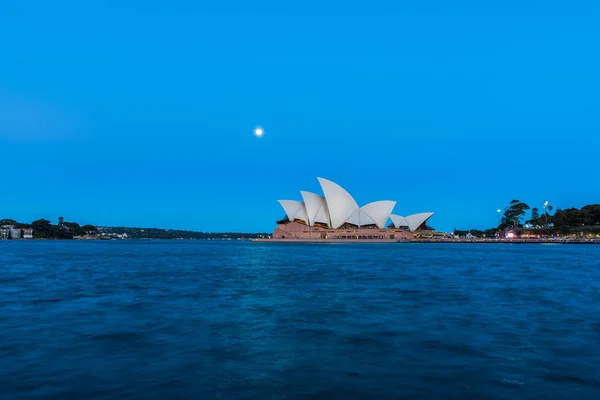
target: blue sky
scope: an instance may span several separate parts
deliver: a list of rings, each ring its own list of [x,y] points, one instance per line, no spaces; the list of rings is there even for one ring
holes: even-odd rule
[[[42,217],[103,225],[151,226],[212,231],[271,231],[283,213],[276,199],[300,199],[299,190],[319,191],[317,175],[333,180],[350,190],[360,204],[383,199],[397,200],[396,214],[436,211],[430,225],[442,230],[490,227],[496,223],[496,210],[516,198],[541,207],[545,199],[560,209],[600,202],[600,118],[600,2],[508,1],[341,2],[221,1],[19,1],[0,1],[0,150],[2,154],[0,216],[29,221]],[[251,133],[258,124],[265,128],[265,136],[257,140]]]

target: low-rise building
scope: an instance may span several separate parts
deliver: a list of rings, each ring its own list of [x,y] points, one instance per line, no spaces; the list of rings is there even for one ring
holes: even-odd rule
[[[10,238],[16,240],[21,238],[21,236],[22,230],[19,228],[10,228]]]
[[[33,228],[18,228],[13,225],[5,225],[0,227],[0,240],[4,240],[11,239],[15,240],[24,239],[33,239]]]

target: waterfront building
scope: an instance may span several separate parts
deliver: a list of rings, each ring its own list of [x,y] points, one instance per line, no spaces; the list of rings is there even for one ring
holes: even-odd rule
[[[17,240],[22,238],[25,239],[33,239],[33,228],[17,228],[12,225],[5,225],[0,228],[0,240],[5,240],[10,239]]]
[[[346,190],[335,182],[322,178],[317,178],[323,191],[323,196],[311,192],[301,191],[302,201],[296,200],[278,200],[285,213],[285,218],[277,222],[277,227],[273,234],[273,239],[326,239],[405,240],[412,239],[416,231],[425,230],[433,230],[425,224],[435,214],[431,212],[415,214],[404,217],[392,213],[397,202],[389,200],[377,201],[360,206]],[[387,225],[390,219],[392,224]]]
[[[19,228],[10,228],[10,238],[16,240],[21,238],[21,229]]]

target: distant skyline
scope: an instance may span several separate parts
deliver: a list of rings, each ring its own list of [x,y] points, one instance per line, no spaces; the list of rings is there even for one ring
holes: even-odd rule
[[[497,211],[516,198],[542,210],[545,199],[556,209],[600,203],[600,170],[597,162],[600,145],[600,57],[597,50],[600,37],[600,2],[509,1],[490,3],[474,1],[409,3],[386,1],[372,3],[331,1],[296,4],[278,2],[110,1],[96,4],[73,1],[30,1],[0,2],[0,43],[0,217],[25,221],[62,216],[82,223],[214,231],[271,231],[283,214],[277,199],[299,199],[298,189],[319,192],[317,175],[343,185],[361,204],[382,199],[398,201],[394,213],[436,212],[429,224],[439,230],[488,228],[497,224]],[[257,126],[265,130],[261,138],[254,135]]]

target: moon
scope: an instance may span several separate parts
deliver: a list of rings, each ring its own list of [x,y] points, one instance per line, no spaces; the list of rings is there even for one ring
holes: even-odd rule
[[[264,133],[264,130],[260,127],[256,127],[254,131],[254,135],[257,137],[262,137]]]

